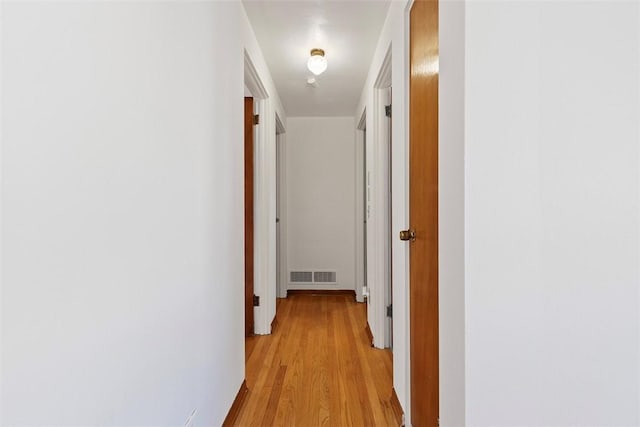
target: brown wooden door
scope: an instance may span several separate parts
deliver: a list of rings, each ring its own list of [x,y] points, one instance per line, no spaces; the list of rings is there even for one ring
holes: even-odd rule
[[[411,423],[416,427],[438,426],[439,408],[438,315],[438,76],[439,52],[438,29],[438,0],[415,0],[410,13],[410,225],[416,234],[416,239],[410,245],[410,301]]]
[[[244,151],[244,183],[245,221],[245,328],[245,336],[250,336],[254,334],[254,308],[253,304],[254,284],[254,189],[254,146],[253,117],[254,115],[253,98],[249,97],[245,97],[245,117],[244,126],[245,130]]]

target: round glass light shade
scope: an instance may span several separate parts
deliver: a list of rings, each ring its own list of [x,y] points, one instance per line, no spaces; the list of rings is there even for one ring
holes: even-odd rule
[[[312,49],[310,57],[307,64],[308,68],[313,74],[318,75],[324,72],[327,68],[327,61],[324,55],[324,51],[320,49]]]

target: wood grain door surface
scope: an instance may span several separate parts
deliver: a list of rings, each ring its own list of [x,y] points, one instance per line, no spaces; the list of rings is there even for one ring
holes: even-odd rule
[[[250,336],[254,334],[254,309],[253,305],[254,283],[254,210],[253,206],[254,194],[254,185],[253,181],[254,173],[254,146],[253,119],[254,113],[253,98],[249,97],[245,97],[244,108],[244,129],[245,133],[244,140],[244,195],[245,217],[245,329],[245,336]]]
[[[410,298],[411,420],[414,427],[438,426],[439,406],[438,315],[438,91],[439,59],[438,22],[438,0],[415,0],[410,12],[410,224],[417,238],[410,244]]]

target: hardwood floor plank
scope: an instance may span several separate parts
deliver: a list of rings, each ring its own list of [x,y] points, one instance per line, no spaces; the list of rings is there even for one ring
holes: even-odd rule
[[[277,301],[277,328],[272,335],[247,338],[247,362],[246,375],[249,392],[234,425],[241,426],[400,426],[400,417],[392,399],[392,357],[390,351],[372,348],[363,325],[367,323],[364,305],[356,303],[348,294],[297,294]]]
[[[274,421],[276,415],[281,393],[285,375],[287,370],[287,366],[280,366],[277,373],[274,384],[271,390],[266,410],[262,418],[264,425],[273,425]]]
[[[339,397],[346,395],[345,385],[341,375],[340,364],[338,358],[338,345],[335,338],[336,318],[336,312],[332,312],[328,315],[327,322],[327,338],[328,360],[329,378],[328,382],[329,388],[338,398],[330,399],[329,406],[329,421],[331,425],[348,425],[346,414],[342,409],[343,399]]]
[[[392,378],[392,354],[390,351],[371,348],[366,348],[369,344],[369,339],[365,330],[359,338],[365,344],[357,347],[362,358],[366,359],[368,363],[364,364],[365,374],[364,376],[367,381],[367,386],[372,399],[379,399],[381,412],[377,412],[377,406],[373,405],[376,422],[383,422],[391,425],[394,421],[401,422],[401,412],[399,418],[394,410],[393,401],[393,389],[389,390],[387,378]],[[355,327],[358,327],[358,321],[361,315],[358,314],[351,317]]]

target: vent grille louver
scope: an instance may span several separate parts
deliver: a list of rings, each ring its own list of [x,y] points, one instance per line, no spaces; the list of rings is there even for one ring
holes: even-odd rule
[[[337,284],[337,271],[290,271],[290,283],[297,284]]]
[[[290,274],[290,281],[293,283],[312,283],[313,281],[313,273],[310,271],[291,271]]]
[[[314,282],[317,283],[336,283],[336,272],[334,271],[317,271],[315,272],[314,273]]]

